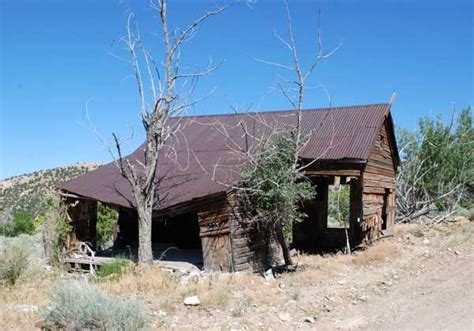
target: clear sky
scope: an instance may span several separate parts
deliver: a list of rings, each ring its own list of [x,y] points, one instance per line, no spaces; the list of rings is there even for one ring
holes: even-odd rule
[[[84,115],[87,103],[94,124],[104,137],[109,138],[114,131],[125,137],[132,131],[136,134],[128,144],[127,151],[134,149],[143,138],[139,120],[139,104],[130,66],[115,56],[128,56],[118,39],[124,35],[127,13],[131,10],[136,12],[144,38],[152,49],[159,53],[159,39],[154,38],[159,26],[146,1],[116,0],[54,0],[0,0],[0,77],[0,179],[27,172],[85,161],[109,161],[108,153],[90,130]],[[325,45],[331,47],[344,40],[342,48],[316,71],[311,85],[324,84],[330,89],[333,106],[387,102],[393,90],[397,90],[398,96],[392,112],[397,126],[413,129],[421,116],[448,115],[454,101],[459,109],[473,104],[473,6],[471,0],[421,1],[330,0],[324,1],[290,1],[300,55],[304,64],[309,61],[315,49],[315,25],[319,7],[322,14],[322,26]],[[258,0],[252,7],[238,6],[209,21],[183,51],[183,62],[189,66],[204,65],[210,57],[216,62],[225,61],[220,70],[201,82],[198,96],[215,86],[216,90],[212,97],[193,109],[193,113],[205,114],[229,112],[228,103],[243,105],[261,103],[261,108],[269,110],[290,108],[286,101],[271,89],[282,72],[253,60],[259,58],[282,62],[290,60],[287,51],[273,35],[274,29],[285,34],[285,12],[281,1]],[[172,26],[183,26],[215,4],[216,0],[196,1],[170,1],[169,13]],[[319,88],[307,91],[306,108],[328,106],[327,98]]]

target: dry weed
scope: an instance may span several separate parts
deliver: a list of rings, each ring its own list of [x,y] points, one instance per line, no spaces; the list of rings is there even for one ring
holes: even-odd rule
[[[1,328],[8,330],[18,329],[19,330],[29,330],[33,328],[34,324],[40,317],[40,312],[47,304],[49,300],[49,292],[51,287],[61,275],[54,274],[46,274],[38,275],[38,277],[25,279],[11,287],[6,287],[0,286],[0,321],[2,321]]]
[[[394,227],[395,237],[401,238],[405,239],[407,236],[411,235],[414,237],[419,238],[424,237],[427,231],[426,227],[416,223],[409,223],[405,224],[400,224]]]
[[[308,255],[304,254],[299,257],[298,261],[302,266],[301,270],[291,274],[284,275],[284,277],[290,284],[299,285],[312,285],[332,279],[337,275],[343,273],[347,268],[347,262],[351,261],[352,257],[345,255],[329,255],[325,256],[317,255]]]
[[[432,228],[431,233],[435,236],[439,237],[443,237],[443,240],[440,240],[438,244],[438,249],[443,250],[449,248],[454,249],[464,243],[472,237],[474,233],[474,224],[468,220],[458,222],[441,224]]]
[[[367,265],[373,263],[381,262],[386,261],[390,259],[399,254],[400,250],[398,246],[396,241],[392,239],[386,239],[372,245],[365,250],[360,252],[354,257],[353,262],[359,265]]]

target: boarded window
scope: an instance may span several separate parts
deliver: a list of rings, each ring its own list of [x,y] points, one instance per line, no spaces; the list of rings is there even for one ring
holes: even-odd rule
[[[332,228],[341,229],[350,227],[350,185],[346,184],[341,185],[329,185],[328,200],[328,209],[327,228]]]

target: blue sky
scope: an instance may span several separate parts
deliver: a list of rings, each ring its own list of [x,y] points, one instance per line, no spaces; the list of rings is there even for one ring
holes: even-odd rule
[[[127,53],[118,40],[124,35],[127,14],[131,9],[137,14],[143,37],[159,59],[159,40],[153,37],[159,26],[146,1],[114,0],[51,1],[0,0],[0,101],[0,178],[83,161],[110,161],[107,151],[90,130],[84,115],[87,103],[95,126],[107,140],[114,131],[125,137],[133,130],[134,138],[127,143],[127,151],[133,150],[143,138],[139,120],[139,104],[130,66],[113,55],[126,57]],[[315,47],[314,30],[319,8],[322,13],[323,38],[327,47],[332,47],[342,40],[344,44],[336,54],[321,65],[314,75],[310,85],[324,84],[331,92],[333,106],[387,102],[393,90],[397,90],[398,96],[393,112],[396,125],[413,130],[420,116],[448,115],[454,101],[459,109],[473,103],[473,6],[471,1],[368,1],[333,0],[329,1],[290,1],[300,57],[307,64]],[[194,39],[183,50],[183,62],[189,66],[205,65],[210,57],[216,62],[224,61],[220,70],[200,82],[196,95],[202,95],[213,87],[217,88],[213,96],[193,109],[193,113],[205,114],[229,112],[229,103],[244,105],[261,103],[261,108],[269,110],[290,108],[286,101],[271,89],[282,72],[253,60],[259,58],[282,62],[290,60],[285,48],[273,36],[274,29],[285,34],[285,12],[281,1],[260,1],[251,7],[237,6],[208,22]],[[214,5],[217,1],[169,1],[170,24],[182,27]],[[307,91],[306,108],[323,107],[329,104],[321,88]]]

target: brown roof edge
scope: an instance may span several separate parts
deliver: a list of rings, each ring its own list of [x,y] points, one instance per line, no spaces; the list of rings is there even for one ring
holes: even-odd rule
[[[394,155],[397,167],[400,166],[401,161],[400,157],[397,143],[396,139],[395,130],[393,119],[391,113],[389,112],[387,116],[387,119],[393,147],[394,151]]]
[[[281,110],[270,110],[266,111],[266,110],[246,112],[228,113],[204,114],[200,114],[179,116],[173,117],[177,119],[181,118],[185,119],[186,118],[196,118],[219,117],[225,116],[248,115],[252,115],[264,113],[267,114],[274,114],[290,112],[294,112],[297,110],[291,109],[285,109]],[[338,106],[324,107],[310,108],[306,108],[302,109],[303,112],[314,111],[334,110],[352,108],[361,108],[377,106],[388,106],[390,109],[390,103],[384,102],[374,103],[352,105]]]

